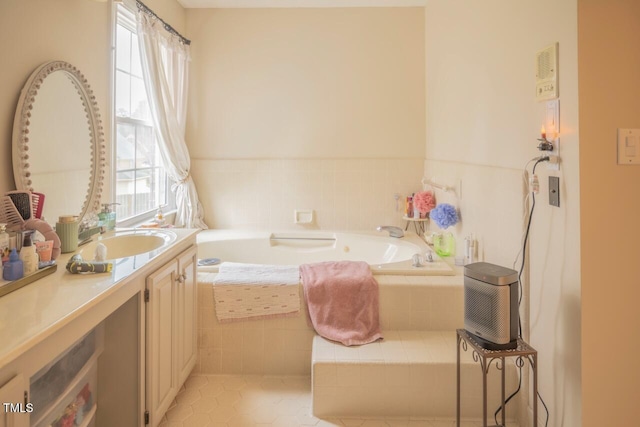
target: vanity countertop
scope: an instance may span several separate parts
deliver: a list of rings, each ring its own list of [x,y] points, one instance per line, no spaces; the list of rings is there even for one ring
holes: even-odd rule
[[[195,236],[199,230],[175,228],[168,231],[175,234],[175,240],[168,245],[148,253],[115,260],[111,273],[70,274],[65,267],[68,261],[75,253],[63,254],[57,259],[57,271],[30,284],[0,298],[0,369],[84,313],[106,301],[117,291],[131,283],[130,279],[144,277],[156,268],[171,260],[177,254],[195,242]],[[132,290],[134,295],[140,290]],[[109,237],[108,233],[101,238]],[[140,229],[140,233],[148,232]]]

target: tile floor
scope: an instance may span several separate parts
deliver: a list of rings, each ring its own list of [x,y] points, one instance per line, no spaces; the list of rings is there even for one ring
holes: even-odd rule
[[[353,418],[336,418],[318,419],[311,414],[311,382],[309,377],[279,376],[209,375],[192,374],[181,389],[172,405],[161,422],[159,427],[254,427],[351,426],[374,427],[382,426],[441,427],[455,427],[455,420],[380,418],[357,419]],[[464,421],[461,427],[478,427],[480,422]],[[517,427],[517,425],[509,423],[509,427]]]

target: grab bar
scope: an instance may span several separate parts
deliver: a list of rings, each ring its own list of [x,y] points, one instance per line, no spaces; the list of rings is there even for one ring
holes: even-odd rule
[[[324,241],[336,241],[336,238],[332,238],[326,237],[328,238],[314,237],[272,237],[274,236],[270,237],[270,240],[303,240]]]

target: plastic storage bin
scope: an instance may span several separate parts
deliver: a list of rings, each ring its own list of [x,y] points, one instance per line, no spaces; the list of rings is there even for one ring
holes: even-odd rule
[[[37,427],[64,427],[87,426],[91,422],[97,408],[97,356],[91,358],[87,364],[81,371],[65,394],[59,398],[47,412],[43,414],[41,419],[31,424]]]
[[[103,327],[98,326],[74,344],[67,350],[32,376],[30,383],[30,401],[33,405],[33,411],[30,415],[31,426],[63,426],[67,427],[89,425],[95,411],[97,399],[97,360],[102,351],[103,345]],[[64,423],[56,423],[57,419],[62,419],[66,410],[67,416]],[[73,421],[69,417],[73,412],[78,416]]]

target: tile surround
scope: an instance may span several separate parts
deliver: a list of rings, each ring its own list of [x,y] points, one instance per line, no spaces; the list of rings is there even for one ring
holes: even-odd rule
[[[212,228],[231,228],[273,230],[312,228],[331,230],[371,230],[380,225],[403,225],[402,216],[404,204],[400,199],[397,212],[394,194],[407,195],[420,190],[424,166],[423,159],[283,159],[217,160],[192,158],[192,172],[205,213],[205,222]],[[316,222],[308,227],[293,224],[293,209],[314,209],[316,216]]]
[[[436,189],[437,202],[447,202],[459,207],[461,221],[450,230],[456,235],[458,254],[462,254],[464,238],[473,233],[478,245],[478,260],[511,267],[515,256],[520,249],[524,213],[529,211],[523,207],[523,201],[527,193],[526,187],[522,176],[522,169],[515,169],[427,159],[424,163],[424,173],[426,177],[446,186],[453,187],[455,191],[445,193]]]
[[[330,416],[398,416],[409,415],[413,417],[445,417],[455,414],[456,382],[456,340],[454,331],[387,331],[384,340],[358,347],[348,348],[318,336],[314,337],[312,365],[312,412],[317,417]],[[473,359],[471,351],[461,353],[461,371],[462,415],[480,417],[482,413],[482,384],[479,365]],[[494,368],[489,371],[488,380],[489,408],[499,407],[500,387],[500,371]],[[517,383],[516,369],[511,360],[507,360],[507,390],[515,390]],[[509,419],[514,419],[517,414],[517,406],[509,404],[506,413]]]
[[[311,361],[312,341],[315,333],[307,322],[306,305],[301,300],[301,314],[295,317],[226,323],[219,323],[215,315],[212,281],[216,273],[198,273],[199,356],[195,371],[204,374],[259,374],[282,375],[309,375],[311,371]],[[462,326],[463,312],[463,293],[461,276],[395,276],[377,275],[376,278],[380,286],[380,319],[383,332],[397,330],[454,330]],[[364,346],[361,351],[375,353],[375,346]],[[344,348],[339,350],[348,358],[352,349]]]
[[[520,171],[512,170],[487,171],[483,168],[453,163],[407,159],[279,160],[212,160],[194,159],[192,171],[205,209],[207,223],[217,228],[275,229],[299,229],[304,227],[292,224],[293,208],[315,209],[317,221],[311,228],[343,230],[369,230],[382,223],[403,226],[399,212],[395,212],[394,193],[406,194],[419,190],[423,174],[447,185],[457,186],[461,179],[462,196],[438,194],[439,200],[459,204],[463,221],[454,230],[460,238],[472,231],[480,240],[480,256],[488,261],[509,265],[515,248],[503,237],[519,234],[519,209],[514,206],[515,212],[496,211],[491,201],[487,202],[485,189],[500,186],[503,196],[515,200],[521,199]],[[310,345],[313,335],[306,334],[306,321],[288,319],[219,325],[215,319],[211,288],[200,285],[200,318],[199,345],[200,357],[195,372],[247,374],[308,375],[310,371]],[[425,278],[405,276],[377,276],[381,286],[381,320],[386,330],[452,330],[462,325],[451,326],[450,317],[462,319],[462,307],[451,306],[447,301],[463,299],[460,276],[437,278],[442,281],[432,290],[421,289]],[[357,381],[375,388],[388,377],[377,375],[376,367],[363,364],[354,369],[351,360],[385,357],[378,348],[372,347],[361,354],[340,350],[345,362],[334,366],[341,390],[352,390]],[[368,417],[361,419],[316,420],[317,425],[394,425],[411,425],[411,421]],[[426,375],[437,384],[449,384],[454,365],[427,374],[419,365],[409,368],[409,379],[413,381]],[[479,226],[478,217],[499,218],[500,228],[488,230]],[[389,380],[399,381],[406,376],[401,367],[389,367]],[[421,425],[454,426],[453,421],[413,420]],[[463,214],[471,207],[482,206],[481,211],[468,218]],[[471,403],[482,397],[463,389]],[[258,351],[253,350],[249,342],[258,342]],[[335,356],[336,350],[325,349],[328,356]],[[455,337],[451,337],[449,347],[455,348]],[[227,425],[264,425],[259,423]],[[482,229],[487,235],[477,234]]]

